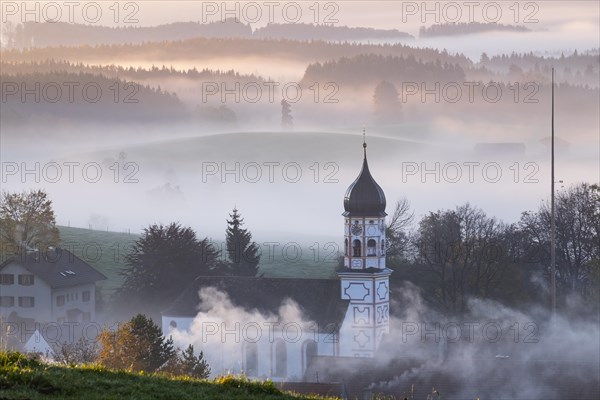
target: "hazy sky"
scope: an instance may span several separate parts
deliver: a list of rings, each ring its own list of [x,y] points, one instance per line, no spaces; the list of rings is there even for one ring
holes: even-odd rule
[[[434,1],[331,1],[227,1],[121,1],[118,13],[113,1],[101,1],[91,5],[85,5],[92,2],[80,2],[71,8],[62,1],[50,1],[30,2],[24,7],[22,2],[2,1],[2,21],[9,19],[13,21],[32,20],[36,17],[35,3],[39,3],[36,16],[42,20],[58,20],[64,22],[92,23],[102,25],[150,26],[178,21],[191,21],[208,22],[236,16],[243,22],[250,23],[255,27],[263,26],[269,22],[328,23],[336,25],[359,26],[400,30],[416,34],[420,26],[446,22],[494,22],[524,25],[534,30],[543,29],[558,25],[570,34],[594,34],[598,38],[599,3],[595,1],[546,1],[526,2],[500,1],[496,2]],[[100,13],[99,18],[95,17],[97,9]],[[25,8],[33,12],[26,15]]]

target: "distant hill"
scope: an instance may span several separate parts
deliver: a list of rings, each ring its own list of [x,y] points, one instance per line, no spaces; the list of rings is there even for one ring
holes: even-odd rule
[[[138,44],[146,42],[158,42],[189,39],[197,37],[212,38],[273,38],[295,40],[320,40],[353,41],[371,39],[414,39],[413,35],[393,29],[389,30],[358,27],[336,26],[299,23],[295,24],[279,24],[273,23],[253,31],[250,25],[238,22],[233,19],[228,19],[223,22],[219,21],[202,24],[198,22],[179,22],[149,27],[128,26],[124,27],[114,27],[80,24],[72,24],[63,22],[51,23],[45,23],[25,22],[7,30],[9,47],[20,48],[36,47],[97,45],[126,44]]]
[[[173,40],[183,40],[196,37],[218,38],[229,37],[247,38],[252,36],[252,31],[250,26],[230,20],[203,24],[192,22],[178,22],[150,27],[129,26],[121,27],[114,27],[80,24],[73,24],[64,22],[50,23],[38,23],[30,21],[17,25],[9,35],[9,41],[15,48],[61,46],[77,46],[88,45],[93,46],[103,44],[123,44],[127,43],[136,44],[147,42],[157,42]]]
[[[127,121],[168,119],[182,117],[185,113],[185,109],[176,95],[137,82],[88,73],[73,73],[61,71],[6,74],[3,70],[0,76],[3,92],[2,108],[11,110],[17,116],[15,123],[27,118],[38,118],[42,115],[52,115],[57,117],[79,119],[88,122],[100,120]],[[11,123],[3,118],[3,123]],[[22,89],[27,87],[28,93]]]
[[[423,38],[441,36],[451,36],[473,34],[485,32],[496,31],[528,32],[531,30],[524,26],[493,23],[469,22],[471,23],[451,23],[437,24],[427,27],[421,27],[419,31],[419,37]]]
[[[411,34],[393,29],[377,29],[361,27],[355,27],[324,25],[308,24],[299,23],[295,24],[279,24],[271,23],[264,27],[258,29],[253,32],[253,36],[257,38],[287,39],[296,40],[321,40],[344,41],[354,41],[370,39],[415,39]]]
[[[383,80],[400,84],[404,82],[422,82],[449,81],[460,82],[465,80],[465,73],[462,67],[458,64],[436,61],[425,62],[412,56],[404,57],[399,57],[370,54],[364,54],[353,57],[346,57],[321,63],[315,63],[308,66],[303,78],[303,82],[324,82],[333,81],[341,86],[358,87],[365,85],[375,85]]]
[[[207,59],[229,58],[234,54],[239,61],[245,58],[272,60],[277,63],[282,60],[307,62],[326,61],[341,57],[351,57],[363,54],[387,55],[408,57],[412,56],[425,62],[457,63],[463,67],[473,66],[472,61],[462,54],[451,54],[431,48],[414,48],[402,43],[381,45],[344,42],[312,41],[301,41],[285,39],[227,38],[195,37],[191,39],[156,42],[147,41],[142,43],[71,47],[55,45],[51,47],[34,47],[23,50],[10,49],[2,52],[2,61],[7,62],[22,62],[35,61],[39,62],[51,59],[68,61],[74,63],[111,64],[118,60],[121,65],[137,65],[141,59],[149,64],[168,65],[179,60],[193,61],[198,65],[205,64]]]

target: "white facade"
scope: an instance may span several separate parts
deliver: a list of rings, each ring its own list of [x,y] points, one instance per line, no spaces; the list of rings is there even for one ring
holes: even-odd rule
[[[0,270],[0,315],[4,321],[11,313],[15,312],[19,317],[31,319],[38,321],[48,322],[52,320],[52,304],[51,299],[52,289],[47,283],[31,274],[27,269],[13,261]]]
[[[346,217],[344,227],[344,266],[349,269],[360,270],[370,268],[385,269],[385,251],[386,247],[385,238],[385,217]]]
[[[338,272],[341,282],[341,297],[350,301],[340,333],[340,356],[372,357],[380,344],[384,333],[389,333],[389,280],[390,270],[386,269],[376,273],[344,272]]]
[[[341,356],[372,357],[377,349],[384,333],[389,333],[389,276],[391,272],[385,265],[385,252],[386,248],[385,233],[385,217],[356,217],[346,216],[344,227],[344,264],[345,270],[338,273],[341,283],[341,299],[351,300],[340,334]],[[380,272],[365,271],[373,267]]]
[[[270,329],[263,324],[258,331],[253,328],[246,331],[244,327],[238,328],[233,327],[219,328],[211,335],[196,335],[192,343],[196,352],[203,351],[205,358],[209,364],[213,376],[228,374],[244,374],[250,377],[280,381],[300,381],[304,376],[305,371],[311,357],[318,355],[335,356],[339,354],[339,342],[337,334],[318,332],[307,329],[293,329],[284,331],[280,329]],[[194,318],[174,318],[167,316],[162,316],[162,323],[163,333],[168,337],[173,334],[174,329],[189,332]]]
[[[89,322],[95,320],[95,284],[85,284],[67,287],[55,288],[50,287],[47,283],[16,262],[12,262],[0,269],[0,318],[6,320],[14,312],[19,318],[28,319],[43,323],[52,322],[60,323],[67,322]]]

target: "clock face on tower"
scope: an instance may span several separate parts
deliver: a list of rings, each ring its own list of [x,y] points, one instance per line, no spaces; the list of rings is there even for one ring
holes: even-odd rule
[[[362,227],[359,225],[353,225],[351,228],[351,230],[352,234],[356,236],[356,235],[360,235],[362,232]]]

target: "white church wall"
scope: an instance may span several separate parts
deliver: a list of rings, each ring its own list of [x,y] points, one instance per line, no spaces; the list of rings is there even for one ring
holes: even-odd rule
[[[193,337],[191,343],[176,342],[177,346],[184,348],[192,343],[197,353],[203,351],[205,358],[208,362],[213,376],[229,374],[244,374],[256,378],[268,378],[274,381],[298,381],[303,379],[305,370],[309,362],[310,354],[306,354],[312,342],[317,356],[337,356],[338,336],[331,331],[321,332],[309,328],[301,330],[289,330],[285,332],[280,330],[274,330],[270,333],[266,329],[257,341],[252,338],[244,338],[242,333],[236,335],[235,331],[230,331],[223,336],[215,335],[216,340],[204,342],[201,337]],[[175,328],[190,335],[193,318],[182,317],[162,316],[162,323],[163,334],[168,337],[172,335]],[[277,364],[276,347],[278,342],[285,346],[285,374],[277,374]],[[257,367],[248,364],[249,353],[254,345],[257,352]],[[171,324],[175,321],[176,327]]]

